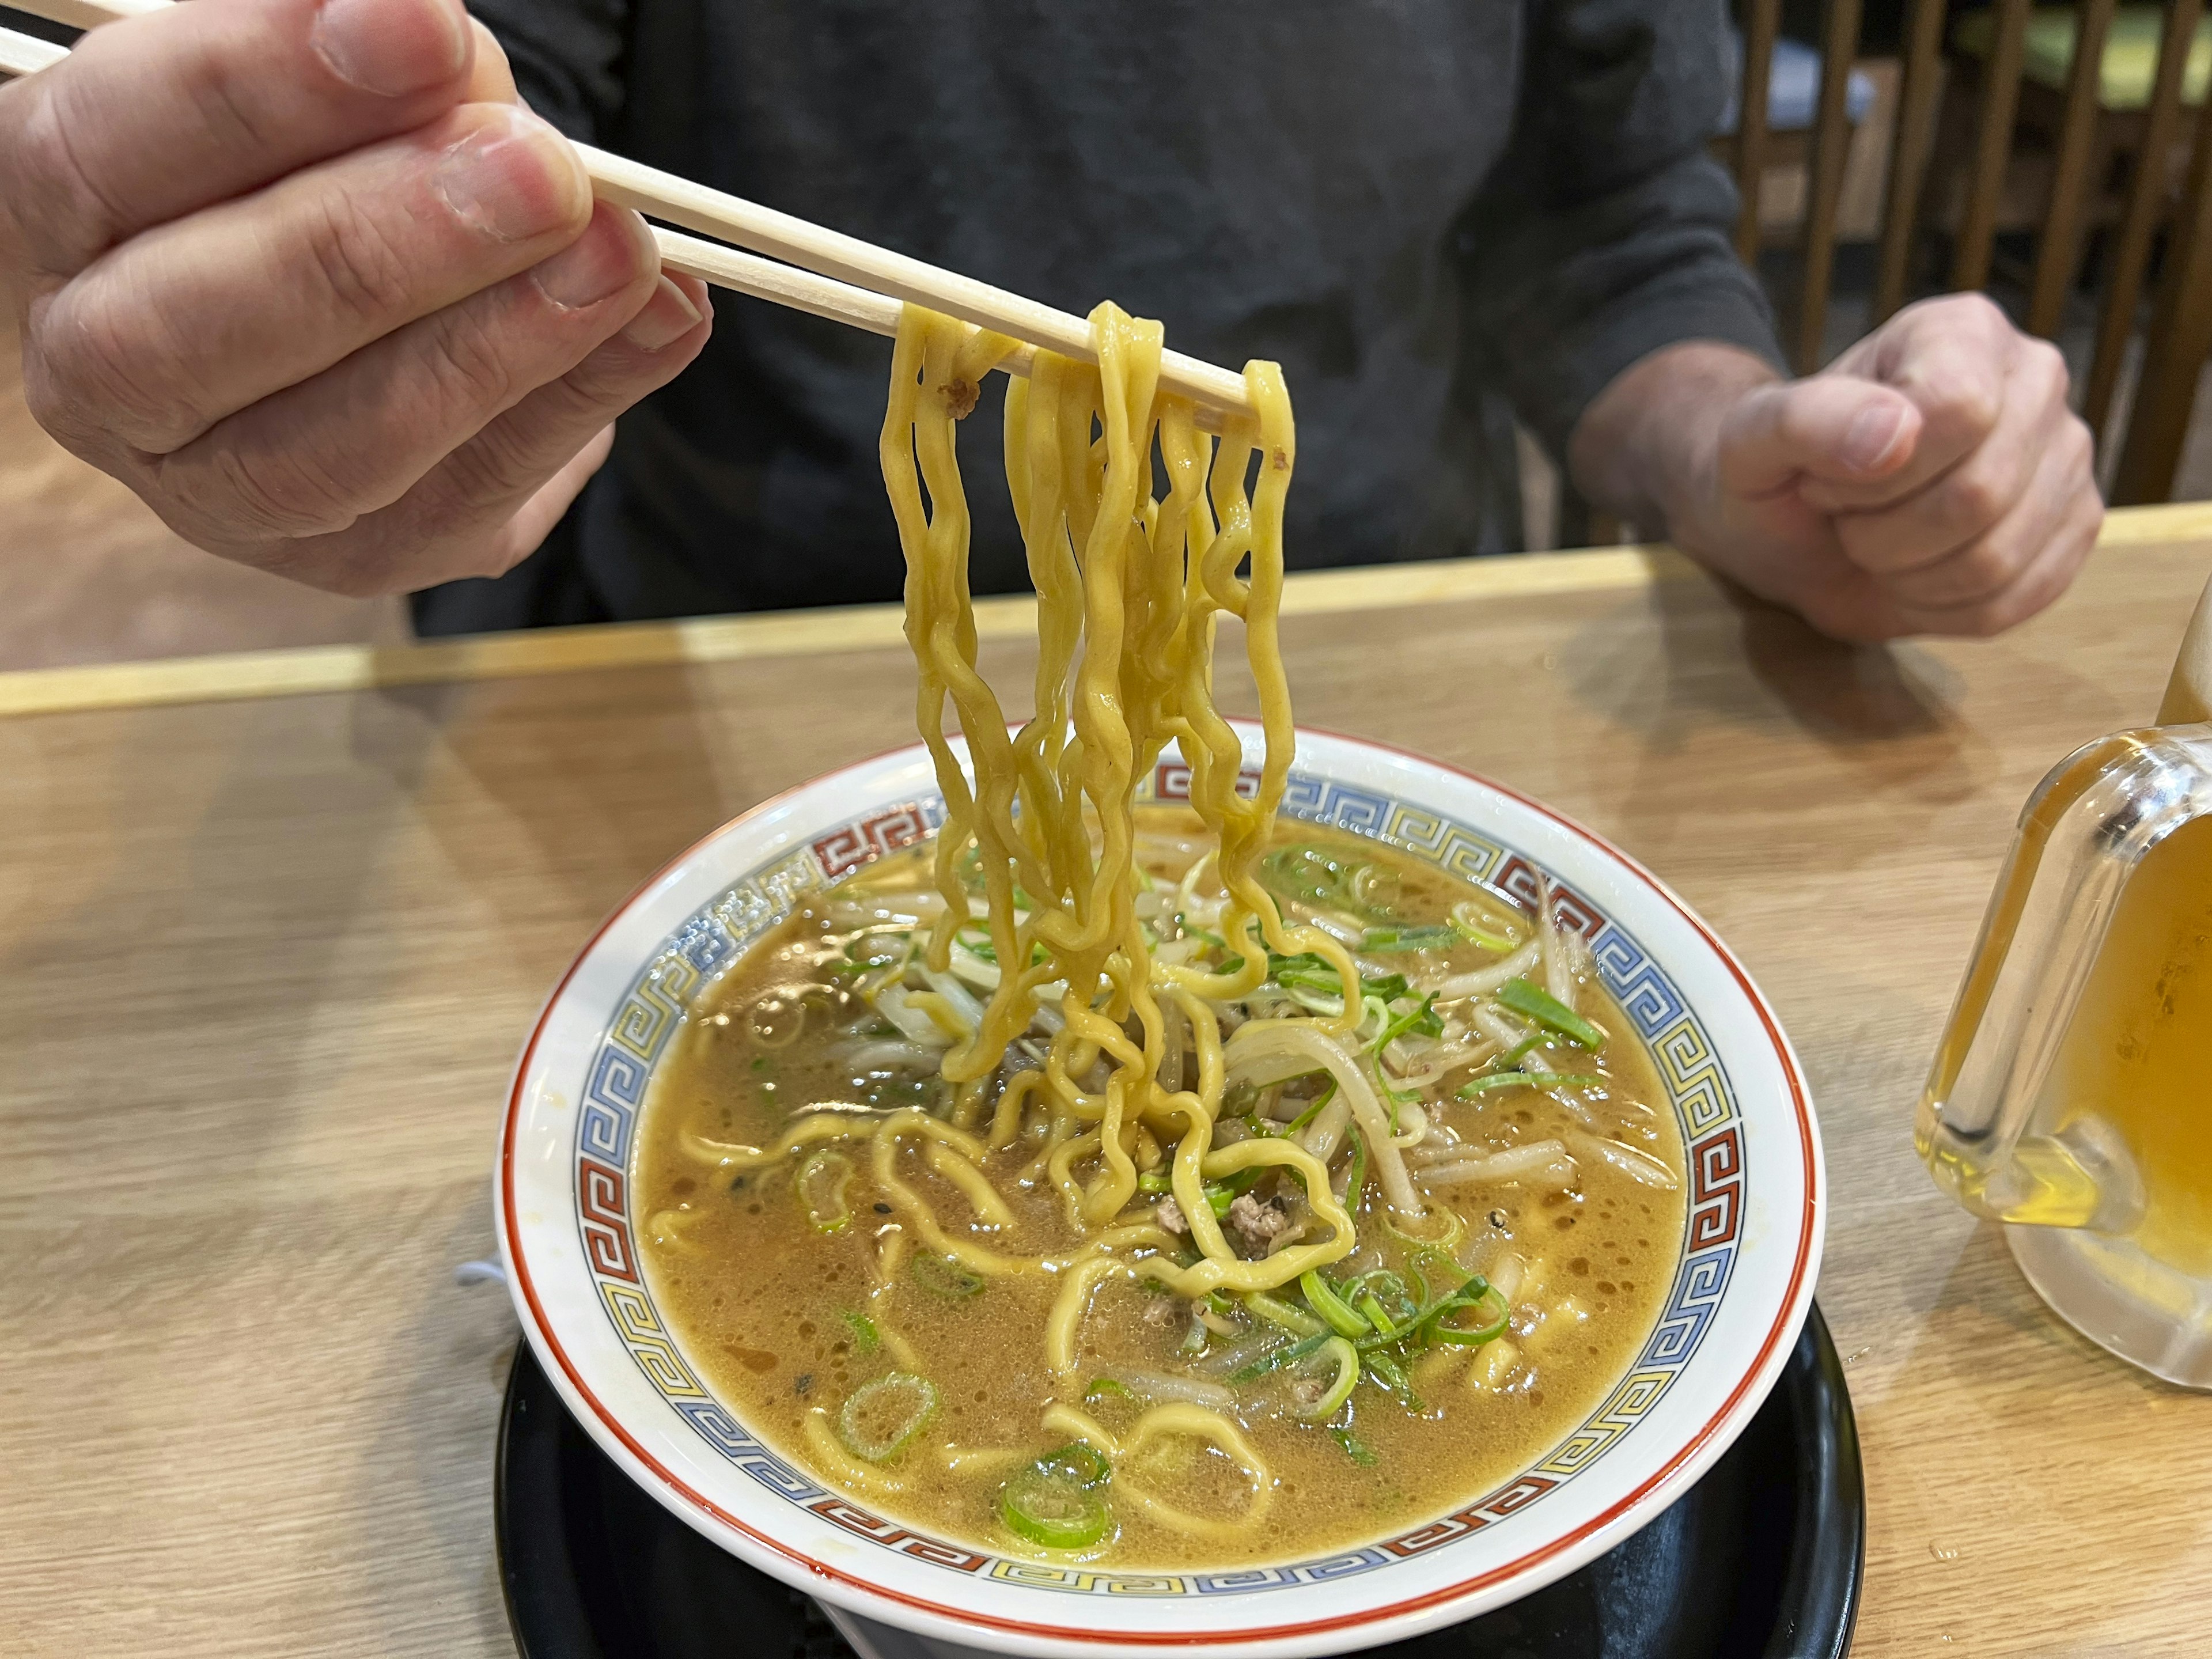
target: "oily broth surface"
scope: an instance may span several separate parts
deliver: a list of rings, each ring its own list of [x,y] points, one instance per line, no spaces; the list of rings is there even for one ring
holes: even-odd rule
[[[756,946],[697,1006],[678,1030],[647,1097],[634,1173],[642,1255],[658,1303],[688,1355],[753,1431],[833,1488],[845,1485],[808,1453],[804,1421],[896,1365],[882,1346],[866,1352],[846,1314],[861,1310],[908,1342],[941,1401],[921,1437],[890,1467],[906,1489],[853,1496],[904,1522],[1008,1553],[1039,1554],[996,1521],[999,1487],[1026,1460],[1066,1441],[1038,1423],[1055,1394],[1042,1334],[1057,1282],[1045,1274],[994,1279],[972,1300],[947,1299],[898,1273],[878,1292],[878,1234],[901,1224],[873,1188],[866,1142],[852,1145],[851,1226],[828,1236],[814,1231],[792,1188],[797,1158],[732,1176],[685,1147],[685,1136],[766,1146],[801,1109],[861,1100],[853,1079],[805,1030],[788,1048],[765,1050],[747,1034],[747,1014],[771,988],[812,978],[828,922],[810,908]],[[1471,1499],[1526,1468],[1602,1401],[1653,1328],[1680,1255],[1684,1194],[1644,1186],[1595,1158],[1582,1158],[1577,1189],[1538,1194],[1510,1182],[1439,1193],[1469,1224],[1468,1263],[1511,1249],[1530,1264],[1509,1334],[1524,1356],[1515,1371],[1480,1388],[1468,1380],[1490,1350],[1454,1352],[1414,1376],[1424,1411],[1416,1417],[1368,1382],[1354,1393],[1352,1431],[1373,1457],[1360,1463],[1323,1428],[1255,1409],[1241,1419],[1277,1483],[1270,1513],[1231,1540],[1198,1540],[1154,1524],[1133,1503],[1115,1505],[1118,1531],[1085,1555],[1135,1571],[1265,1563],[1355,1546]],[[1158,1322],[1156,1291],[1110,1279],[1097,1293],[1080,1336],[1085,1382],[1103,1365],[1170,1370],[1185,1321]],[[1652,1106],[1642,1144],[1680,1177],[1684,1158],[1672,1110],[1631,1022],[1596,985],[1583,985],[1583,1009],[1613,1036],[1602,1061],[1619,1093]],[[1064,1253],[1081,1243],[1048,1182],[1025,1192],[1014,1181],[1035,1148],[1020,1140],[984,1164],[1016,1224],[988,1235],[992,1247],[1013,1256]],[[1511,1144],[1561,1134],[1572,1120],[1549,1096],[1522,1089],[1444,1104],[1442,1117],[1467,1139]],[[1415,921],[1437,921],[1474,889],[1371,842],[1285,823],[1277,840],[1332,844],[1399,871],[1401,910]],[[1143,1484],[1190,1511],[1238,1513],[1245,1485],[1227,1459],[1199,1454],[1171,1468],[1124,1469],[1115,1485]],[[967,1200],[904,1142],[898,1171],[955,1232],[973,1215]],[[871,867],[870,887],[928,885],[927,848]],[[945,1447],[1020,1454],[972,1474],[945,1470]],[[1168,837],[1195,828],[1185,813],[1145,808],[1139,829]],[[1124,1432],[1138,1408],[1108,1397],[1091,1407],[1111,1431]],[[1362,1243],[1382,1231],[1374,1182],[1359,1221]],[[1470,948],[1453,969],[1493,960]]]

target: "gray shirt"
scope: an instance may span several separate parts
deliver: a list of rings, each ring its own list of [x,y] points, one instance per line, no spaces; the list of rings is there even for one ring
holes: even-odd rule
[[[1728,246],[1735,195],[1705,147],[1728,90],[1722,7],[1712,0],[477,0],[533,106],[574,136],[1080,313],[1104,297],[1164,322],[1170,344],[1232,368],[1255,356],[1283,363],[1298,414],[1299,456],[1286,538],[1294,568],[1510,550],[1521,534],[1511,413],[1557,455],[1594,394],[1636,359],[1669,342],[1705,337],[1776,356],[1766,303]],[[876,462],[889,353],[883,340],[737,295],[718,295],[715,334],[699,363],[621,422],[613,459],[543,554],[499,583],[457,584],[420,605],[431,629],[886,599],[899,593],[902,564]],[[979,592],[1024,586],[1025,567],[999,470],[995,389],[967,423],[962,461],[976,510],[972,581]]]

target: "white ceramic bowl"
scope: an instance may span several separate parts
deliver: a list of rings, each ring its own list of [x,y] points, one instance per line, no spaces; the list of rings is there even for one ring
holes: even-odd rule
[[[1771,1010],[1721,941],[1653,876],[1589,832],[1499,785],[1372,743],[1302,731],[1284,814],[1366,835],[1526,899],[1539,866],[1560,885],[1562,917],[1584,931],[1600,971],[1651,1047],[1690,1151],[1690,1225],[1665,1311],[1638,1360],[1603,1405],[1518,1476],[1450,1511],[1352,1549],[1256,1568],[1146,1574],[1009,1558],[909,1529],[822,1484],[756,1438],[734,1407],[714,1396],[657,1310],[639,1266],[628,1176],[637,1120],[655,1064],[690,1000],[802,895],[927,833],[941,812],[930,764],[919,745],[848,768],[757,807],[689,850],[639,889],[592,938],[549,1000],[520,1060],[501,1139],[495,1193],[501,1243],[523,1329],[567,1404],[604,1450],[672,1513],[745,1560],[854,1614],[945,1644],[1028,1655],[1136,1655],[1173,1644],[1220,1656],[1307,1656],[1371,1645],[1468,1618],[1530,1592],[1609,1549],[1658,1515],[1718,1457],[1759,1407],[1791,1349],[1814,1288],[1826,1212],[1821,1151],[1805,1079]],[[1148,799],[1187,793],[1187,773],[1170,759],[1146,783]]]

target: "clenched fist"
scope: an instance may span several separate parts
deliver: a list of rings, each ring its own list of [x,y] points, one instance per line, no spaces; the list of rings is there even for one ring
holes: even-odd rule
[[[1869,641],[1913,634],[1991,635],[2035,614],[2063,592],[2094,544],[2103,517],[2087,428],[2068,409],[2066,368],[2051,345],[2022,335],[1982,295],[1960,294],[1905,308],[1820,374],[1791,381],[1735,348],[1697,342],[1655,353],[1619,377],[1592,404],[1574,439],[1574,459],[1586,490],[1668,535],[1703,562],[1841,638]]]
[[[388,593],[506,569],[533,549],[605,454],[615,415],[674,376],[704,345],[710,312],[703,285],[661,275],[648,231],[636,214],[596,204],[571,147],[520,105],[499,49],[453,0],[201,0],[95,30],[65,62],[0,89],[0,293],[18,314],[31,410],[64,446],[131,486],[179,534],[210,551],[343,593]]]

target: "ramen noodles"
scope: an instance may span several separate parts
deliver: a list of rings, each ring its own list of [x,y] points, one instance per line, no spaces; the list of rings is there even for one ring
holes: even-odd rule
[[[1451,1503],[1528,1462],[1602,1400],[1652,1326],[1680,1246],[1682,1147],[1648,1059],[1544,887],[1526,908],[1355,837],[1276,823],[1293,740],[1276,634],[1282,507],[1296,453],[1288,398],[1270,365],[1247,368],[1249,407],[1214,436],[1158,384],[1160,331],[1104,305],[1091,318],[1095,365],[1039,354],[1007,398],[1006,464],[1040,600],[1035,716],[1012,732],[977,665],[954,431],[1010,343],[909,307],[896,349],[883,463],[908,565],[908,628],[919,668],[919,721],[945,802],[939,834],[817,896],[701,998],[654,1081],[635,1170],[649,1272],[689,1352],[753,1427],[823,1480],[911,1522],[1004,1549],[1154,1566],[1261,1560],[1340,1546]],[[1265,738],[1256,779],[1212,699],[1212,635],[1222,612],[1240,617]],[[1190,809],[1136,807],[1136,787],[1172,743],[1190,767]]]

